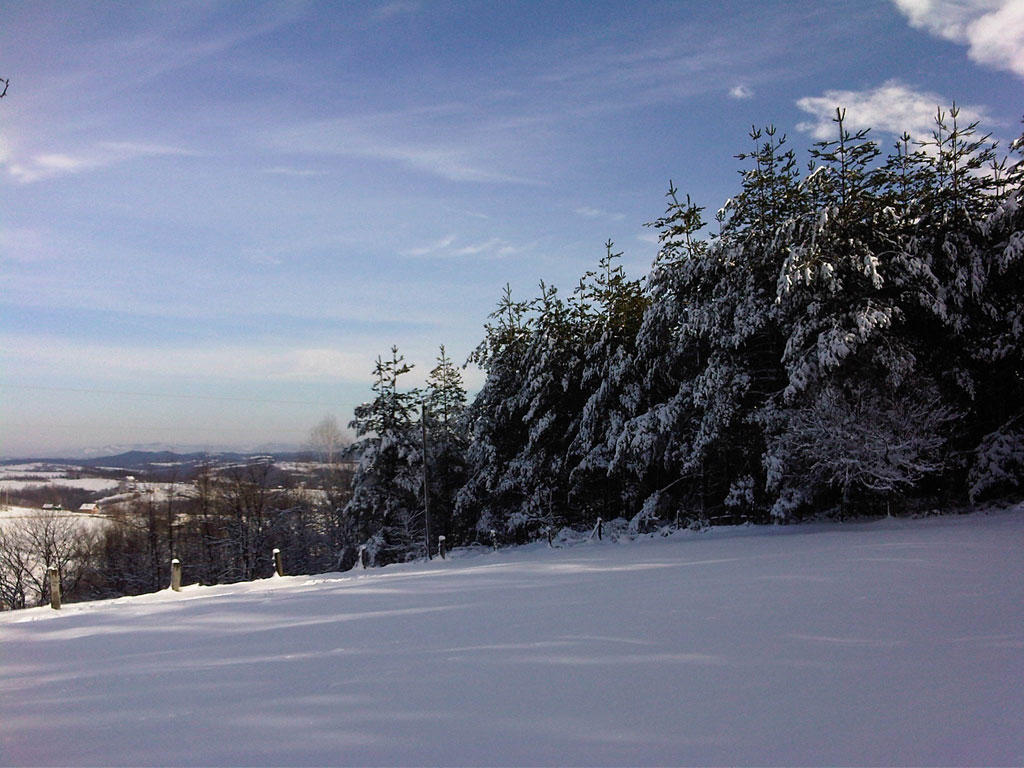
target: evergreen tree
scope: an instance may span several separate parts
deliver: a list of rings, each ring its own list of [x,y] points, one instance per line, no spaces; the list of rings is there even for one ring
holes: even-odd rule
[[[374,368],[373,401],[358,406],[349,425],[359,438],[350,450],[358,463],[352,486],[352,494],[344,513],[352,528],[354,539],[367,548],[372,562],[379,564],[400,561],[424,552],[424,522],[420,495],[422,483],[416,459],[420,450],[414,420],[419,394],[418,390],[402,391],[399,387],[399,378],[413,369],[398,352],[397,347],[392,347],[390,359],[377,358]]]
[[[878,483],[856,483],[852,478],[878,475],[877,467],[857,467],[858,462],[875,462],[874,454],[862,451],[865,442],[898,443],[902,436],[885,431],[903,427],[901,422],[883,417],[891,410],[917,411],[924,391],[934,388],[915,371],[915,356],[902,329],[903,316],[898,288],[890,285],[897,270],[888,256],[896,251],[891,233],[894,217],[883,208],[886,171],[874,165],[880,151],[863,130],[851,135],[844,126],[845,113],[836,109],[837,139],[818,143],[812,151],[813,165],[804,186],[809,208],[780,233],[788,254],[781,273],[777,295],[786,315],[789,334],[783,357],[788,377],[787,386],[765,411],[765,425],[769,435],[765,460],[769,490],[777,495],[772,513],[784,518],[803,506],[833,502],[828,493],[839,488],[844,512],[855,500],[850,493],[895,490]],[[846,421],[859,419],[860,439],[843,442],[842,435],[853,435]],[[931,447],[938,436],[933,434],[920,445]],[[877,408],[868,420],[869,403]],[[939,419],[934,424],[937,429],[949,419]]]
[[[985,242],[987,277],[973,325],[973,363],[978,394],[975,401],[975,434],[980,436],[972,452],[968,489],[971,500],[1017,493],[1024,487],[1024,339],[1024,138],[1023,134],[1011,147],[1020,156],[1007,173],[1005,161],[993,167],[993,181],[997,188],[998,204],[982,225]]]
[[[477,530],[487,533],[493,529],[504,532],[508,510],[521,503],[521,490],[507,482],[506,467],[527,440],[526,412],[518,395],[523,388],[525,376],[525,354],[533,322],[528,315],[528,303],[512,299],[511,287],[506,285],[502,298],[485,327],[485,336],[468,360],[487,372],[484,384],[466,413],[466,430],[470,440],[467,456],[467,480],[456,496],[455,516],[462,521],[476,520]]]
[[[915,144],[905,133],[885,160],[866,131],[848,132],[841,108],[836,115],[837,138],[814,146],[807,174],[801,178],[793,153],[773,127],[750,132],[755,150],[737,156],[747,163],[739,193],[717,212],[718,232],[703,238],[702,209],[670,187],[668,209],[653,225],[659,230],[660,252],[645,285],[626,279],[609,242],[596,272],[588,272],[567,302],[544,284],[535,302],[514,302],[508,289],[472,359],[488,373],[485,385],[467,412],[469,473],[455,505],[460,518],[523,540],[552,525],[590,523],[597,515],[630,514],[637,523],[649,518],[779,520],[838,505],[842,512],[888,508],[905,496],[949,498],[966,490],[969,469],[972,497],[1014,489],[1024,460],[1022,332],[1021,164],[994,163],[992,146],[972,125],[962,126],[955,106],[948,117],[939,111],[933,141]]]
[[[503,484],[518,490],[518,504],[511,509],[506,521],[509,531],[551,529],[575,522],[575,516],[568,497],[569,475],[572,468],[568,450],[577,432],[584,400],[581,387],[583,361],[581,340],[587,319],[587,308],[584,297],[578,292],[568,301],[562,301],[555,288],[541,282],[541,295],[531,304],[536,316],[523,355],[525,374],[520,389],[514,396],[528,427],[525,441],[507,466]]]
[[[643,519],[676,513],[679,505],[700,495],[703,465],[694,447],[698,419],[692,384],[707,356],[707,343],[694,332],[688,315],[702,298],[706,300],[716,281],[715,264],[708,258],[707,243],[696,236],[704,225],[702,210],[687,197],[685,203],[679,200],[676,188],[670,184],[666,215],[651,225],[659,230],[660,250],[646,285],[645,308],[631,357],[610,370],[612,385],[619,393],[627,418],[616,439],[615,452],[608,471],[622,483],[624,508],[638,526]]]
[[[624,513],[622,479],[610,471],[615,449],[629,413],[623,388],[629,378],[628,370],[636,350],[636,338],[648,301],[640,281],[628,280],[618,260],[623,254],[613,252],[610,240],[596,271],[587,273],[579,290],[592,314],[584,323],[582,345],[583,363],[580,385],[586,400],[581,413],[578,431],[570,447],[570,461],[574,464],[569,477],[569,501],[577,516],[588,525],[592,525],[598,515],[608,520]]]
[[[465,543],[470,537],[475,520],[465,520],[455,516],[455,496],[466,480],[466,453],[468,442],[465,427],[466,392],[463,386],[461,374],[448,357],[442,344],[436,366],[427,377],[426,408],[428,440],[428,465],[429,469],[431,528],[433,535],[444,535],[452,544]]]

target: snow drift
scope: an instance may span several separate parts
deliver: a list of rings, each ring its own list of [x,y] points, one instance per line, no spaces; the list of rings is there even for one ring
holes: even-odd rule
[[[24,765],[669,765],[696,764],[823,765],[1022,764],[1024,758],[1024,508],[982,515],[685,533],[624,544],[604,542],[553,550],[542,546],[342,574],[282,578],[68,606],[63,610],[33,609],[0,615],[0,763]]]

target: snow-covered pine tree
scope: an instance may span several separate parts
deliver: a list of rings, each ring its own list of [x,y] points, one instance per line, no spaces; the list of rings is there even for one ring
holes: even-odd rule
[[[623,496],[622,477],[609,471],[616,444],[629,413],[623,399],[623,388],[630,379],[628,371],[636,351],[636,336],[649,300],[640,280],[629,280],[619,260],[623,254],[614,252],[610,240],[597,269],[586,274],[579,289],[590,312],[583,328],[581,390],[587,399],[581,413],[578,431],[570,447],[569,503],[575,517],[588,526],[593,524],[598,516],[608,520],[627,511]]]
[[[512,492],[517,502],[506,509],[506,530],[517,536],[530,536],[543,529],[553,529],[576,522],[568,497],[570,463],[569,450],[577,431],[585,399],[581,390],[582,368],[582,340],[588,312],[584,298],[578,293],[565,302],[560,298],[556,288],[540,282],[540,295],[531,303],[535,316],[523,350],[522,362],[524,371],[519,390],[512,394],[512,408],[521,413],[527,428],[526,439],[506,465],[498,486]]]
[[[981,436],[972,452],[968,490],[971,500],[1017,494],[1024,488],[1024,137],[1024,133],[1011,146],[1017,157],[1007,173],[1005,162],[992,168],[997,204],[982,226],[985,237],[987,280],[978,302],[978,311],[972,328],[976,389],[975,430]]]
[[[468,442],[465,427],[466,392],[463,386],[461,373],[452,363],[442,344],[436,364],[428,376],[426,384],[426,414],[427,418],[431,529],[433,535],[445,535],[450,545],[466,543],[476,523],[476,519],[464,520],[454,515],[456,493],[466,481],[466,453]]]
[[[880,152],[864,130],[850,135],[844,125],[844,111],[836,109],[837,139],[818,143],[811,153],[815,162],[804,186],[809,207],[779,234],[788,255],[779,278],[778,297],[790,330],[784,356],[789,383],[764,412],[769,438],[765,459],[769,489],[777,495],[772,514],[784,518],[813,503],[826,507],[837,500],[828,493],[838,494],[843,512],[866,496],[902,491],[943,465],[935,455],[951,413],[937,398],[935,382],[916,367],[915,342],[906,332],[898,282],[899,262],[894,263],[900,219],[881,192],[890,179],[907,185],[908,176],[886,172],[907,159],[902,151],[882,169],[874,163]],[[935,417],[907,424],[899,414],[929,412]],[[880,454],[891,462],[884,468],[874,445],[901,446]],[[922,452],[913,457],[913,446]]]
[[[350,426],[359,438],[350,450],[357,463],[351,496],[344,513],[352,528],[355,542],[365,546],[373,563],[378,565],[405,560],[424,552],[423,519],[420,491],[422,485],[419,465],[413,463],[420,446],[413,419],[420,396],[417,390],[402,391],[398,379],[412,369],[393,346],[389,360],[378,356],[374,368],[373,400],[356,407]]]
[[[968,457],[988,430],[1000,421],[991,398],[982,396],[984,384],[993,368],[985,352],[992,311],[984,305],[994,266],[989,249],[986,223],[999,207],[999,179],[989,170],[996,148],[987,135],[981,135],[975,122],[963,126],[955,104],[947,113],[938,109],[932,139],[921,143],[921,151],[914,156],[920,170],[920,215],[903,252],[907,269],[905,311],[919,347],[915,350],[921,370],[932,372],[939,385],[943,400],[960,414],[952,438],[952,460],[938,478],[934,493],[961,497],[967,481]]]
[[[667,515],[674,516],[682,504],[700,508],[702,463],[693,446],[698,416],[693,399],[692,383],[707,356],[707,341],[692,331],[688,312],[711,294],[717,279],[715,263],[709,261],[706,242],[697,236],[704,225],[702,210],[687,196],[684,203],[670,181],[666,214],[651,225],[659,231],[660,250],[646,284],[646,306],[636,337],[634,352],[626,359],[620,359],[609,370],[611,387],[618,393],[627,418],[617,436],[609,471],[621,484],[624,509],[638,528],[647,520]]]
[[[513,299],[510,286],[506,285],[501,300],[485,325],[485,337],[467,360],[486,371],[485,383],[465,413],[466,429],[470,442],[467,454],[467,481],[456,495],[455,516],[466,525],[475,520],[477,529],[486,534],[492,529],[504,532],[508,510],[521,504],[521,490],[504,483],[507,466],[528,439],[528,427],[525,420],[525,409],[518,396],[524,387],[525,369],[525,353],[533,327],[528,312],[529,303]]]
[[[700,373],[692,380],[693,400],[699,414],[690,465],[701,464],[703,479],[702,507],[728,510],[735,519],[765,520],[772,501],[765,493],[766,479],[763,458],[766,448],[765,430],[771,404],[787,383],[783,360],[788,330],[785,309],[777,300],[777,282],[788,251],[780,235],[805,208],[805,194],[799,183],[794,153],[786,147],[786,138],[771,127],[750,132],[756,148],[737,157],[754,165],[742,174],[742,191],[725,205],[720,215],[721,230],[711,244],[706,261],[714,275],[704,279],[710,288],[686,313],[686,332],[697,337],[706,350]]]
[[[976,125],[960,126],[955,109],[948,129],[942,112],[933,142],[915,145],[905,133],[884,165],[865,131],[849,134],[837,112],[837,140],[817,145],[808,175],[801,180],[793,154],[773,127],[750,133],[756,149],[737,157],[749,162],[739,193],[718,211],[719,232],[701,240],[701,209],[671,190],[667,214],[656,222],[662,246],[643,293],[626,281],[612,289],[611,253],[567,303],[547,288],[530,307],[506,295],[473,359],[488,372],[485,386],[468,411],[472,432],[469,480],[457,498],[462,515],[481,511],[478,527],[511,530],[523,539],[550,522],[581,522],[617,503],[638,521],[647,517],[782,519],[838,502],[843,510],[887,507],[896,496],[962,493],[971,461],[971,495],[1006,492],[1024,464],[1022,318],[1021,164],[981,172],[993,154],[987,138],[975,139]],[[620,287],[631,306],[646,306],[634,338],[609,319],[608,305]]]

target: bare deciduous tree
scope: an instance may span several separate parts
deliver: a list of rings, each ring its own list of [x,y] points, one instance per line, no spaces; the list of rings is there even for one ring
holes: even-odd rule
[[[332,465],[340,458],[340,454],[347,442],[344,435],[339,426],[336,419],[333,415],[327,415],[315,426],[311,429],[309,437],[309,444],[316,457],[325,464]]]
[[[83,586],[90,567],[91,554],[95,548],[96,536],[72,516],[55,512],[44,512],[18,519],[8,521],[0,531],[0,598],[10,609],[46,604],[50,593],[48,568],[55,567],[59,575],[62,595],[67,599],[75,599]]]

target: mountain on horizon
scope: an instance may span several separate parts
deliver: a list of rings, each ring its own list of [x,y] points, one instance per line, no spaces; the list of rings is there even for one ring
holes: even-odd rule
[[[101,467],[121,469],[140,469],[162,464],[193,465],[205,460],[229,461],[240,461],[257,456],[268,455],[279,461],[298,460],[309,452],[291,451],[265,451],[257,450],[249,452],[226,451],[220,452],[198,451],[183,453],[167,450],[154,451],[130,450],[118,454],[86,458],[50,457],[15,458],[3,459],[0,464],[41,463],[60,464],[96,468]]]

